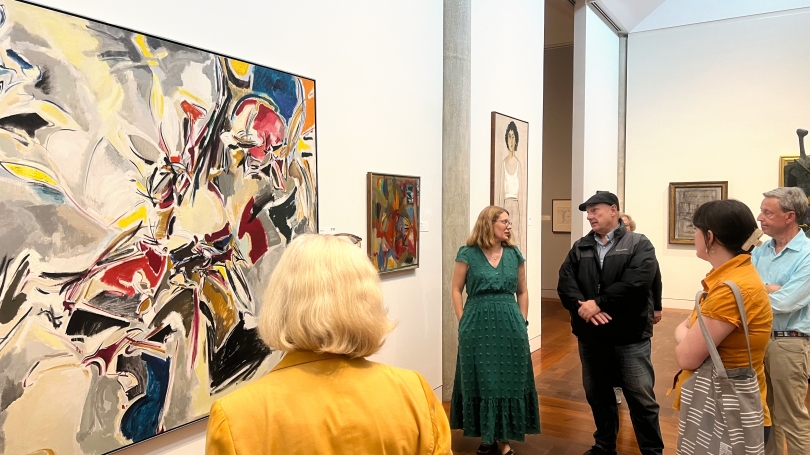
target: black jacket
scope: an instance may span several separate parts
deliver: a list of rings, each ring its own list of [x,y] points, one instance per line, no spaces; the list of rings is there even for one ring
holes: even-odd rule
[[[660,275],[653,245],[644,235],[628,231],[622,222],[614,232],[614,244],[604,258],[604,265],[600,267],[593,230],[574,244],[560,269],[557,291],[564,307],[570,311],[573,333],[582,340],[622,345],[641,341],[652,336],[654,309],[660,305],[661,291]],[[608,324],[597,326],[586,322],[578,315],[579,301],[594,300],[601,309],[613,318]]]

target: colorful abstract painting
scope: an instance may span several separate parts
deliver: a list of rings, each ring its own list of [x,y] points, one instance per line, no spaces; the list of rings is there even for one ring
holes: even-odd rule
[[[378,271],[383,273],[418,267],[419,263],[419,213],[420,181],[419,177],[384,174],[368,173],[368,254]]]
[[[263,346],[255,328],[264,285],[287,244],[300,234],[317,231],[315,120],[315,81],[19,1],[0,0],[0,398],[0,453],[101,454],[147,438],[205,416],[216,399],[268,371],[280,357]]]

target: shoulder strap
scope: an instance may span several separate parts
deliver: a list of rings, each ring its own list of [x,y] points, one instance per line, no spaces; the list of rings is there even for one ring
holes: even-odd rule
[[[630,241],[630,245],[631,253],[635,253],[634,252],[640,242],[642,235],[631,231],[627,229],[626,228],[624,235],[625,236],[629,237]]]
[[[704,339],[715,369],[720,377],[727,379],[727,373],[714,343],[706,327],[700,312],[700,300],[707,293],[700,291],[696,294],[695,301],[695,308],[697,317]],[[746,314],[742,297],[738,287],[733,281],[725,281],[722,283],[729,287],[734,295],[740,313],[747,346],[747,350],[749,362],[749,367],[753,370],[753,365],[750,346]]]
[[[753,368],[748,327],[747,319],[747,315],[745,310],[744,303],[739,287],[734,282],[727,280],[722,283],[726,285],[732,290],[741,316],[741,320],[744,332],[747,347],[749,362],[749,367]]]

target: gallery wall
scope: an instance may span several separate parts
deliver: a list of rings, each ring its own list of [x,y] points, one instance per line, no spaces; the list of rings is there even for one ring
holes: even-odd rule
[[[529,333],[532,350],[540,347],[540,325],[541,265],[540,231],[542,176],[543,74],[544,3],[526,0],[510,2],[508,9],[501,3],[484,0],[472,0],[471,5],[471,77],[470,226],[472,226],[480,211],[490,203],[491,122],[490,113],[494,111],[528,122],[528,246],[524,254],[527,260],[527,275],[530,300],[529,315]]]
[[[664,287],[664,306],[690,308],[701,280],[710,269],[709,264],[696,258],[693,245],[668,245],[668,182],[728,180],[729,197],[741,200],[757,215],[763,192],[778,186],[778,164],[780,155],[798,155],[797,129],[810,127],[810,83],[810,43],[806,36],[810,21],[810,8],[795,10],[630,34],[628,57],[627,153],[626,176],[626,209],[637,222],[639,231],[647,235],[654,243],[661,267]]]
[[[557,298],[556,288],[559,275],[559,269],[571,246],[571,233],[553,233],[552,228],[552,199],[571,199],[571,177],[572,173],[571,160],[573,84],[573,46],[565,46],[545,50],[544,85],[542,198],[543,212],[541,227],[543,252],[542,265],[542,297],[547,298]]]
[[[317,131],[320,222],[321,230],[354,233],[366,239],[366,171],[420,176],[422,185],[421,216],[425,229],[421,234],[420,267],[414,271],[391,274],[382,279],[389,316],[399,323],[376,360],[421,372],[433,387],[441,386],[441,180],[442,48],[442,2],[415,0],[395,6],[376,1],[326,2],[307,0],[297,2],[233,0],[226,3],[198,0],[192,8],[188,2],[157,0],[133,2],[96,0],[45,0],[41,4],[315,79],[317,94]],[[205,421],[125,449],[124,454],[195,454],[203,452]],[[539,153],[539,128],[536,145]]]
[[[619,37],[586,3],[577,3],[574,19],[575,25],[574,68],[572,130],[572,220],[571,243],[591,231],[584,212],[576,210],[577,206],[597,191],[617,192],[619,85]]]

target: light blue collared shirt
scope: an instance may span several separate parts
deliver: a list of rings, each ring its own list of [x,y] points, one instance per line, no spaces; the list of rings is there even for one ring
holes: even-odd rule
[[[598,233],[594,232],[594,236],[596,240],[597,247],[597,251],[600,263],[600,267],[604,266],[603,265],[604,259],[607,253],[613,245],[615,229],[609,232],[605,236],[607,240],[605,244],[602,244],[602,237]]]
[[[752,261],[763,281],[767,284],[780,285],[781,289],[769,295],[773,311],[773,323],[772,327],[774,331],[798,331],[810,335],[810,276],[810,240],[800,228],[797,235],[777,255],[772,238],[761,246],[755,248],[752,253]]]

